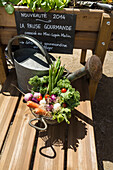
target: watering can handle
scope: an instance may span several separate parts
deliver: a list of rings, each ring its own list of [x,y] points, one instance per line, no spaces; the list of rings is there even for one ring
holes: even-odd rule
[[[46,59],[48,64],[50,65],[52,62],[45,48],[41,45],[39,41],[33,37],[26,35],[21,34],[21,35],[14,36],[13,38],[9,40],[7,48],[8,50],[8,55],[12,62],[14,63],[14,60],[12,54],[12,47],[11,49],[12,44],[15,39],[25,39],[29,40],[35,44],[40,50],[42,52]]]

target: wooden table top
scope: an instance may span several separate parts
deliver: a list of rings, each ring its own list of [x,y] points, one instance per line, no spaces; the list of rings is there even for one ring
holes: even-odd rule
[[[3,170],[38,170],[61,170],[65,169],[70,170],[98,170],[95,144],[94,129],[92,117],[91,107],[88,95],[88,84],[85,77],[82,78],[73,83],[73,85],[76,89],[80,91],[81,97],[80,105],[73,111],[72,117],[70,121],[70,125],[68,125],[64,122],[60,124],[48,125],[47,130],[43,131],[37,131],[28,124],[31,119],[34,118],[29,109],[23,101],[23,96],[17,91],[15,87],[11,86],[11,83],[15,83],[16,78],[14,70],[11,70],[4,85],[0,94],[0,152],[1,150],[0,159],[0,169]]]

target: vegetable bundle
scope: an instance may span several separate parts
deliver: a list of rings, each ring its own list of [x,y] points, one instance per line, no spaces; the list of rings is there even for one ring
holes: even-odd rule
[[[60,56],[57,61],[54,63],[50,65],[49,72],[49,76],[45,76],[41,77],[35,76],[31,78],[30,77],[29,83],[32,87],[31,93],[29,93],[25,94],[24,99],[27,103],[27,106],[33,109],[34,113],[38,114],[39,115],[48,116],[53,118],[53,120],[56,119],[58,123],[59,123],[65,120],[68,124],[70,123],[69,120],[71,116],[71,110],[72,110],[79,105],[80,95],[80,93],[73,88],[72,87],[70,82],[64,75],[63,77],[64,70],[64,66],[61,66]]]

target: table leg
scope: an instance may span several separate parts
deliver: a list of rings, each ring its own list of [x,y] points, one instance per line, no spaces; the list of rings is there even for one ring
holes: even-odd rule
[[[5,56],[3,52],[3,47],[0,43],[0,83],[3,85],[6,79],[8,71],[8,68],[6,63]]]

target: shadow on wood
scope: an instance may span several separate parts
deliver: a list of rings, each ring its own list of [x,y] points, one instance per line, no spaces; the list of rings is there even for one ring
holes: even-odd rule
[[[47,147],[58,146],[62,146],[62,149],[73,149],[75,152],[77,149],[78,146],[79,148],[79,143],[78,139],[82,139],[81,140],[87,135],[87,125],[83,122],[73,115],[72,116],[72,117],[69,125],[64,122],[60,123],[61,124],[52,125],[48,125],[48,129],[47,130],[43,132],[43,131],[39,133],[39,137],[45,142],[45,146],[40,149],[41,152],[40,152],[42,155],[42,149],[46,148]],[[51,156],[47,155],[46,156],[51,158]],[[55,155],[55,151],[51,148],[53,151]],[[67,138],[67,143],[66,141]],[[44,152],[43,155],[44,157]],[[74,132],[74,136],[73,134]]]
[[[8,76],[2,88],[0,93],[1,93],[5,96],[18,96],[19,92],[16,88],[11,85],[11,84],[15,84],[17,87],[17,80],[16,76],[15,69],[11,69],[10,74],[8,74]]]

